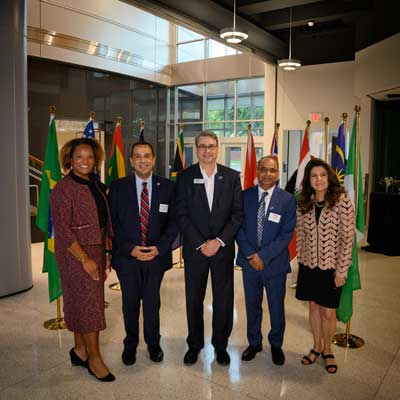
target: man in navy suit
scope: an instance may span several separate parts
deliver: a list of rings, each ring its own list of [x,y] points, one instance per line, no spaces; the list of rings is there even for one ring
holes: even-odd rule
[[[285,326],[285,320],[284,301],[286,289],[286,275],[291,271],[288,248],[296,223],[296,201],[294,196],[276,186],[279,175],[279,166],[277,158],[273,156],[266,156],[258,162],[257,171],[258,185],[248,189],[243,192],[245,219],[236,237],[239,249],[236,263],[242,267],[247,319],[247,336],[249,345],[242,355],[242,360],[249,361],[255,357],[256,353],[262,351],[262,335],[261,331],[263,290],[266,289],[270,318],[271,328],[268,337],[271,348],[273,362],[277,365],[284,365],[285,358],[282,348]]]
[[[230,364],[230,356],[226,350],[233,323],[233,283],[234,239],[243,219],[241,187],[239,174],[231,169],[216,163],[218,152],[218,137],[211,131],[200,132],[196,139],[196,152],[199,162],[179,173],[177,183],[176,217],[178,225],[183,235],[183,255],[185,262],[185,286],[188,332],[187,341],[189,348],[184,357],[184,364],[196,364],[200,350],[204,347],[204,329],[203,306],[209,273],[210,271],[213,296],[212,343],[215,349],[217,362],[223,365]]]
[[[160,320],[159,316],[160,302],[160,287],[164,272],[172,267],[172,256],[171,245],[177,235],[178,230],[173,218],[175,198],[175,187],[174,182],[151,173],[155,163],[155,156],[151,144],[144,142],[139,142],[132,145],[130,161],[135,173],[130,176],[112,182],[109,195],[114,234],[112,256],[112,264],[117,273],[121,287],[122,295],[122,307],[126,334],[122,356],[122,361],[127,365],[133,365],[136,360],[136,350],[139,339],[139,317],[141,300],[143,308],[144,339],[147,345],[151,361],[161,362],[163,358],[163,352],[160,346]]]

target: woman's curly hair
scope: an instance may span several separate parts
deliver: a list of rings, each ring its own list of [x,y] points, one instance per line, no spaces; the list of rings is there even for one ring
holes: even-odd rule
[[[334,170],[324,161],[317,158],[312,158],[307,164],[305,168],[301,191],[298,198],[298,206],[303,214],[311,210],[313,203],[313,199],[315,192],[310,183],[311,170],[315,167],[323,167],[327,171],[328,177],[328,188],[325,196],[325,200],[327,203],[329,208],[332,208],[345,192],[344,188],[342,187]]]
[[[78,146],[83,145],[87,145],[91,147],[93,151],[95,160],[94,166],[94,170],[98,170],[100,165],[104,159],[104,151],[102,147],[99,142],[95,139],[87,138],[76,138],[78,139],[73,139],[64,144],[60,151],[59,156],[61,166],[64,171],[69,171],[71,168],[71,160],[75,151]]]

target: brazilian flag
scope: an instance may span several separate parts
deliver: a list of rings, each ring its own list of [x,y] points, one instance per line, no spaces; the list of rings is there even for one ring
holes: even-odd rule
[[[54,243],[54,231],[50,209],[50,194],[57,182],[61,180],[61,170],[58,157],[58,148],[54,114],[51,114],[43,170],[42,179],[40,187],[40,192],[37,216],[36,217],[36,224],[41,231],[45,234],[44,241],[44,255],[42,272],[48,273],[49,298],[51,303],[62,295],[62,291],[61,286],[58,268],[56,264],[55,256],[54,252],[55,248]]]

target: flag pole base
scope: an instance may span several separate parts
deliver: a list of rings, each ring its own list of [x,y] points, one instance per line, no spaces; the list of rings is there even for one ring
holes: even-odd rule
[[[112,290],[117,291],[121,291],[121,287],[119,282],[115,282],[117,283],[110,284],[109,287]]]
[[[341,333],[339,334],[335,334],[333,340],[333,344],[334,344],[340,347],[347,348],[358,348],[362,347],[365,343],[363,339],[355,335],[351,334],[347,335],[346,333]]]
[[[235,265],[234,268],[235,271],[241,272],[242,271],[242,267]]]
[[[56,318],[52,319],[45,321],[43,325],[44,327],[45,328],[49,330],[59,330],[66,329],[66,325],[64,319],[65,318]]]

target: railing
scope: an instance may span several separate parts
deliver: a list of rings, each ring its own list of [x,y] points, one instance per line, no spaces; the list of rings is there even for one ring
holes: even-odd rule
[[[43,161],[29,154],[29,177],[30,177],[29,181],[30,203],[30,210],[31,216],[36,216],[37,210],[39,199],[39,191],[40,185],[42,178]]]

